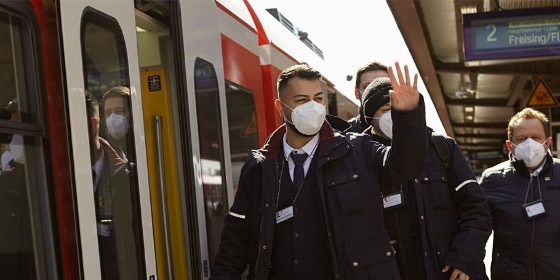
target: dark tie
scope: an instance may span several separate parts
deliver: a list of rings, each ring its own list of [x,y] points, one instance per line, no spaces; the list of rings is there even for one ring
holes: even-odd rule
[[[304,178],[304,169],[303,164],[306,159],[308,155],[306,153],[298,154],[296,152],[292,152],[290,155],[293,160],[295,164],[294,173],[294,185],[298,188],[302,185]]]

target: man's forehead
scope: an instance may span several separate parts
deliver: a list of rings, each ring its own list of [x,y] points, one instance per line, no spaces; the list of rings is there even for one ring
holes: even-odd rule
[[[513,130],[513,137],[521,135],[525,136],[530,135],[543,135],[544,137],[545,133],[544,128],[541,122],[537,119],[520,119],[516,124],[512,126]]]
[[[125,103],[124,97],[118,96],[112,96],[107,98],[106,97],[104,104],[105,102],[105,106],[106,105],[110,104],[114,106],[117,105],[126,106],[126,101]]]

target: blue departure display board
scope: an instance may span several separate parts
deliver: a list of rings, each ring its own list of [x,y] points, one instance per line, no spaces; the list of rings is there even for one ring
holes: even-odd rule
[[[512,10],[485,13],[469,14],[463,15],[463,22],[465,57],[465,62],[482,61],[497,61],[506,59],[540,57],[560,56],[560,7],[536,9]]]

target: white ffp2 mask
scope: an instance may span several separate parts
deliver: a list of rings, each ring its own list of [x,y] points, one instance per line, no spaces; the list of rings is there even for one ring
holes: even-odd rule
[[[300,105],[299,105],[293,109],[288,106],[283,102],[284,105],[292,110],[291,118],[291,122],[285,118],[286,122],[293,124],[296,130],[302,134],[308,136],[312,136],[318,133],[322,126],[324,122],[326,115],[326,111],[325,106],[312,100]]]

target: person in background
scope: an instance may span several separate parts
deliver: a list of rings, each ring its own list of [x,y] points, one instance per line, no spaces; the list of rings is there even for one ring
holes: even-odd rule
[[[118,271],[126,268],[119,267],[114,215],[115,213],[114,205],[118,203],[114,198],[115,189],[125,187],[129,180],[129,172],[127,163],[104,138],[99,136],[100,130],[99,104],[93,95],[86,91],[86,112],[88,119],[88,130],[90,142],[90,157],[92,166],[93,182],[93,187],[95,202],[98,238],[101,264],[102,279],[120,279]]]
[[[491,218],[486,196],[480,187],[473,172],[456,142],[450,137],[433,135],[428,142],[428,153],[423,173],[405,184],[397,185],[388,183],[382,185],[381,190],[383,194],[385,224],[394,247],[402,279],[412,280],[477,279],[488,279],[484,265],[485,245],[491,233]],[[396,132],[391,117],[394,113],[389,96],[392,86],[389,78],[382,77],[376,79],[367,86],[362,96],[363,100],[360,115],[360,120],[371,125],[365,132],[372,135],[375,140],[385,145],[391,145]],[[438,152],[436,145],[441,145],[442,152]],[[427,128],[429,134],[433,134],[432,128]],[[448,153],[445,159],[441,157],[444,152]],[[442,160],[448,160],[448,168]]]
[[[104,117],[105,118],[106,136],[110,142],[124,159],[127,160],[126,149],[132,146],[126,137],[129,130],[131,121],[130,120],[131,115],[130,112],[130,91],[128,87],[120,86],[110,88],[103,96],[102,105]]]
[[[374,80],[379,77],[388,77],[387,66],[379,62],[371,62],[358,68],[356,72],[355,95],[356,99],[360,100],[360,108],[363,101],[362,94],[367,86]],[[352,125],[349,131],[359,133],[363,132],[370,124],[360,121],[359,114],[347,121]]]
[[[424,101],[417,89],[417,74],[411,79],[406,65],[403,72],[396,62],[396,78],[391,66],[389,70],[394,90],[389,97],[393,101],[395,123],[401,127],[395,134],[395,142],[392,149],[385,148],[365,134],[335,134],[326,119],[325,96],[321,84],[321,74],[306,64],[299,64],[284,69],[279,76],[277,83],[278,99],[274,100],[276,109],[285,122],[271,134],[263,147],[254,151],[242,168],[237,194],[226,219],[221,242],[211,273],[211,279],[238,279],[249,266],[248,279],[320,279],[324,280],[345,279],[400,279],[393,250],[383,223],[383,211],[380,193],[380,179],[383,173],[396,185],[419,174],[424,166],[416,164],[425,160],[427,142]]]
[[[1,133],[0,136],[0,150],[1,154],[0,159],[0,173],[11,170],[14,167],[12,162],[13,162],[14,157],[10,149],[10,145],[12,138],[12,134]]]
[[[485,170],[479,180],[481,187],[487,193],[493,221],[494,236],[491,269],[491,279],[528,280],[558,279],[560,270],[560,160],[552,157],[550,150],[552,139],[549,133],[548,118],[541,112],[531,108],[526,108],[516,114],[509,120],[505,145],[509,153],[509,159]]]
[[[140,208],[138,184],[136,170],[134,147],[134,139],[132,131],[131,93],[129,88],[125,86],[117,86],[110,89],[103,94],[102,103],[102,108],[105,121],[105,130],[103,134],[122,159],[126,161],[129,172],[128,180],[118,185],[114,188],[113,196],[116,203],[113,205],[114,213],[114,222],[117,241],[117,250],[118,254],[119,268],[125,268],[119,270],[120,275],[120,279],[139,279],[143,265],[142,221],[140,215]]]

